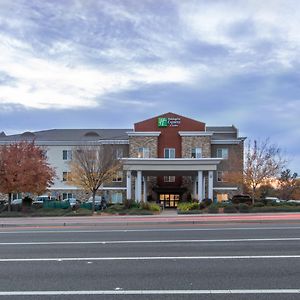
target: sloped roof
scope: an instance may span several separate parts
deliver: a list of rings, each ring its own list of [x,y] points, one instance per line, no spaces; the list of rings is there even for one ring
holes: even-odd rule
[[[90,140],[125,140],[129,138],[126,132],[133,130],[131,129],[52,129],[48,130],[32,132],[32,136],[34,140],[39,141],[69,141]],[[13,135],[0,136],[0,141],[14,141],[23,140],[24,136],[23,134],[19,134]],[[93,135],[89,134],[93,131]]]

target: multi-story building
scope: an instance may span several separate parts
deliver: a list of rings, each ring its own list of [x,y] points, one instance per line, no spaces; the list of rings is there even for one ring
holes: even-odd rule
[[[61,199],[72,196],[82,199],[86,199],[90,196],[76,187],[68,185],[69,162],[76,147],[89,143],[110,144],[115,148],[117,155],[122,161],[122,170],[117,174],[112,182],[108,182],[100,188],[99,193],[104,195],[112,202],[120,202],[127,198],[139,201],[156,201],[167,207],[176,207],[179,201],[191,198],[201,200],[205,198],[224,200],[236,193],[241,193],[241,186],[226,182],[226,172],[242,171],[243,165],[243,151],[245,137],[238,137],[238,130],[233,126],[217,126],[211,127],[202,122],[172,113],[165,114],[133,124],[135,129],[58,129],[33,132],[26,132],[16,135],[0,134],[0,145],[7,144],[23,140],[34,140],[37,145],[44,147],[50,165],[55,168],[57,176],[53,185],[49,191],[54,196]]]

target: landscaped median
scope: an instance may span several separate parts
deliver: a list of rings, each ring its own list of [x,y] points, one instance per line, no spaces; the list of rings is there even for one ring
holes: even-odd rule
[[[12,207],[12,211],[10,212],[0,209],[0,217],[22,217],[29,216],[33,217],[52,216],[89,216],[93,215],[92,208],[92,203],[83,203],[76,207],[71,207],[67,202],[59,201],[46,201],[43,205],[37,207],[31,206],[17,205]],[[137,203],[133,201],[126,200],[123,204],[113,204],[109,205],[106,209],[102,210],[95,211],[95,214],[102,215],[151,215],[160,213],[160,207],[158,204],[152,203],[147,202]]]
[[[207,205],[196,202],[187,202],[185,203],[179,203],[177,210],[178,214],[205,214],[209,213],[213,214],[220,213],[257,213],[280,212],[300,212],[300,203],[289,202],[285,202],[269,204],[265,205],[265,204],[261,202],[257,202],[252,205],[248,205],[243,203],[237,204],[225,203],[207,204]]]

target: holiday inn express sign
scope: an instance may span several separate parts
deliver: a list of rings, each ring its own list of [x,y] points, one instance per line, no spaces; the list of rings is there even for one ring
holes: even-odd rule
[[[159,128],[166,127],[178,127],[180,124],[181,119],[179,118],[171,118],[159,117],[158,120],[158,126]]]

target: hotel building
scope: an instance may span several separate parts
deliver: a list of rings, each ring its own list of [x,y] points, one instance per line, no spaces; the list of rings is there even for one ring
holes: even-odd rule
[[[53,196],[63,199],[71,196],[83,200],[88,199],[90,195],[74,186],[68,185],[69,162],[72,158],[72,152],[78,147],[91,142],[95,143],[112,145],[115,149],[118,157],[122,160],[122,168],[116,175],[112,182],[108,182],[100,188],[99,194],[104,195],[111,203],[121,202],[125,199],[133,199],[137,201],[154,201],[166,207],[176,207],[179,200],[196,199],[200,201],[206,198],[216,199],[220,201],[242,192],[242,187],[226,182],[225,172],[241,171],[243,167],[244,137],[239,137],[237,128],[233,126],[207,126],[203,122],[172,113],[167,113],[134,124],[134,129],[56,129],[11,135],[0,134],[0,145],[9,144],[17,141],[28,140],[34,140],[37,145],[44,147],[50,165],[55,168],[57,176],[53,185],[49,191]]]

